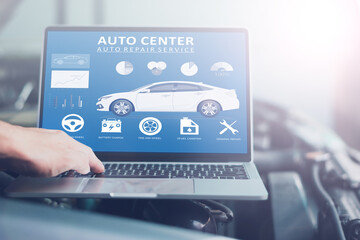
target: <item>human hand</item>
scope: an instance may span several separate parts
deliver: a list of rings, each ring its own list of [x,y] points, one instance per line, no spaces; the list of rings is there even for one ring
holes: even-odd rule
[[[104,166],[89,147],[75,140],[62,131],[58,130],[51,130],[35,128],[26,128],[12,125],[0,122],[0,155],[5,156],[8,160],[4,160],[5,158],[0,158],[0,165],[4,168],[24,175],[33,176],[55,176],[68,170],[75,170],[81,174],[85,174],[91,171],[99,173],[104,171]]]

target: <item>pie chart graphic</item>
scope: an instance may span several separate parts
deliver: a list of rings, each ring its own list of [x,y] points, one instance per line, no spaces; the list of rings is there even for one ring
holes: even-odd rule
[[[234,70],[232,66],[229,63],[225,62],[219,62],[215,63],[211,66],[210,71],[224,71],[222,72],[226,71],[229,72],[227,71],[232,71]]]
[[[198,69],[197,65],[193,62],[188,62],[184,63],[181,67],[181,72],[186,76],[191,76],[195,75],[198,71]]]
[[[119,62],[116,66],[116,71],[121,75],[127,75],[131,74],[133,70],[133,67],[132,63],[131,63],[127,61],[123,61]]]

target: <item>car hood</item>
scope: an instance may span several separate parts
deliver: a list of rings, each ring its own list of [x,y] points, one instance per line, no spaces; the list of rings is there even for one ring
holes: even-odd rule
[[[138,93],[134,92],[122,92],[118,93],[109,94],[107,95],[102,97],[117,98],[125,98],[137,96],[135,95]]]

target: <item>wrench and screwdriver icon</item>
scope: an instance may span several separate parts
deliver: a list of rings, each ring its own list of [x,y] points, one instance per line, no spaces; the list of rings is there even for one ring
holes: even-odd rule
[[[239,132],[238,130],[233,128],[232,125],[236,123],[236,121],[232,122],[234,123],[228,124],[225,120],[221,120],[223,121],[220,121],[220,124],[225,126],[225,127],[222,131],[221,130],[219,134],[221,135],[227,131],[228,130],[230,130],[234,135]]]

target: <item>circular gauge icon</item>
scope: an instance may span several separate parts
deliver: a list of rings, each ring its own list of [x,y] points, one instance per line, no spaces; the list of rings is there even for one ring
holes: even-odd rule
[[[119,62],[116,66],[116,71],[121,75],[127,75],[131,73],[132,73],[133,69],[133,67],[132,63],[131,63],[127,61],[123,61]]]
[[[76,132],[80,131],[83,127],[84,126],[84,122],[83,118],[79,115],[75,114],[69,114],[62,119],[62,128],[68,132]]]
[[[218,71],[222,72],[227,71],[225,72],[234,71],[233,67],[229,64],[230,63],[225,62],[217,62],[215,63],[211,66],[210,71]]]
[[[184,63],[181,67],[181,72],[186,76],[191,76],[195,75],[198,71],[198,69],[197,65],[193,62],[188,62]]]
[[[146,135],[151,136],[158,134],[161,130],[162,129],[162,125],[160,121],[156,118],[152,117],[149,117],[142,119],[139,124],[139,128],[142,133]]]

